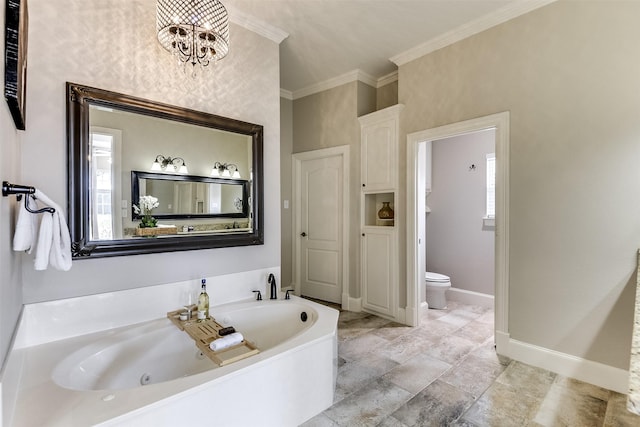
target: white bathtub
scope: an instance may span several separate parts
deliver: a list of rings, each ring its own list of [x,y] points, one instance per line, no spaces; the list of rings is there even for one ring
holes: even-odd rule
[[[165,318],[20,349],[24,362],[13,422],[14,426],[77,426],[94,425],[169,426],[194,424],[224,426],[296,426],[332,405],[337,367],[337,311],[293,296],[291,300],[266,301],[247,301],[212,308],[212,314],[220,324],[233,326],[258,347],[260,353],[221,368],[200,354],[192,339]],[[302,311],[306,314],[307,321],[301,321]]]

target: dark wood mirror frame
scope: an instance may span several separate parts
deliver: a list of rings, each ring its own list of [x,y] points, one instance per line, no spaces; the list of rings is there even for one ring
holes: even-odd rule
[[[68,180],[68,220],[71,237],[73,258],[78,259],[129,255],[253,245],[264,244],[263,192],[263,126],[121,94],[105,90],[80,85],[68,82],[66,86],[67,102]],[[113,240],[90,240],[89,233],[90,182],[89,155],[89,110],[91,105],[109,108],[246,135],[251,137],[253,177],[250,187],[250,198],[252,217],[252,231],[235,233],[170,236]]]
[[[155,213],[153,216],[159,219],[182,219],[205,218],[247,218],[249,215],[249,208],[248,203],[250,186],[247,180],[216,178],[187,175],[164,174],[140,171],[131,171],[132,195],[130,200],[139,200],[140,194],[140,187],[139,180],[143,179],[164,180],[174,182],[204,183],[233,185],[241,187],[242,197],[241,208],[239,212],[228,213],[216,213],[168,214]],[[132,218],[139,219],[143,216],[136,214],[132,207]]]

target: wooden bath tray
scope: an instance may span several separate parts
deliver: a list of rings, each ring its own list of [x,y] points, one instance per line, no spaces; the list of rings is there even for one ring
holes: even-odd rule
[[[192,316],[191,320],[181,321],[178,315],[186,310],[183,309],[168,312],[167,316],[179,329],[184,331],[194,340],[196,345],[202,352],[205,356],[209,357],[212,361],[221,367],[259,353],[259,350],[251,343],[245,340],[238,344],[219,351],[214,351],[210,349],[209,344],[216,339],[220,338],[218,331],[223,328],[213,317],[202,322],[196,321],[196,313],[192,308]]]

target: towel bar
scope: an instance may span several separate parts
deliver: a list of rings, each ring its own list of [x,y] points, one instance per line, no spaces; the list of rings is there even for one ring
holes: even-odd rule
[[[29,195],[35,199],[34,194],[36,190],[34,187],[14,184],[12,184],[7,181],[3,181],[2,186],[2,196],[6,197],[13,194],[17,194],[17,200],[20,202],[22,194],[26,194],[27,196],[24,201],[26,210],[32,213],[36,214],[45,212],[54,213],[55,209],[51,207],[46,207],[36,210],[30,209],[28,202]]]

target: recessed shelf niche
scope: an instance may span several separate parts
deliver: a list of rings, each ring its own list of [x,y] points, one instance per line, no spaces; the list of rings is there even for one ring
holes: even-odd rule
[[[395,195],[392,191],[388,193],[372,193],[364,195],[364,226],[394,226],[394,219],[382,219],[378,218],[378,212],[383,206],[383,202],[389,202],[390,207],[395,210]]]

